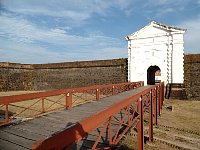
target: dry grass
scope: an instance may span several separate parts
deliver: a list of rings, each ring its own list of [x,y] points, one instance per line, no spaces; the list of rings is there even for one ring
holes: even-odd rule
[[[11,116],[15,118],[17,117],[24,118],[33,117],[42,113],[42,99],[40,98],[41,99],[36,99],[25,101],[13,103],[12,102],[9,106],[9,115],[11,118]],[[66,96],[65,94],[61,94],[63,95],[53,96],[45,98],[44,103],[44,111],[47,112],[58,109],[62,109],[65,108],[66,100]],[[72,105],[73,107],[78,105],[92,101],[96,99],[96,95],[87,93],[74,93],[72,97]],[[0,96],[6,96],[22,94],[39,92],[37,91],[12,91],[10,92],[0,92]],[[0,116],[4,117],[5,111],[5,106],[1,107],[0,105]]]
[[[156,142],[146,142],[148,143],[144,144],[144,150],[178,150],[175,148],[173,148],[169,146],[162,143]],[[121,150],[137,150],[137,138],[133,136],[128,136],[123,142],[122,146],[118,149]]]
[[[200,149],[200,101],[184,100],[165,100],[161,115],[158,119],[158,124],[162,126],[168,126],[173,128],[162,128],[159,126],[154,128],[154,137],[159,137],[159,138],[179,145],[180,146],[185,146],[183,145],[194,147],[197,149]],[[168,149],[172,150],[177,149],[166,144],[163,144],[157,141],[153,141],[155,142],[148,142],[144,145],[144,149],[148,150],[152,150]],[[137,140],[135,136],[129,135],[128,135],[120,148],[121,149],[137,149]],[[172,106],[172,111],[171,111],[166,107],[168,106]],[[147,134],[148,130],[144,132]],[[193,134],[196,133],[198,134]]]
[[[184,100],[165,100],[164,106],[172,106],[172,111],[166,111],[166,109],[163,109],[162,113],[159,119],[159,123],[163,125],[173,126],[173,127],[187,130],[191,130],[196,132],[200,132],[200,101]]]

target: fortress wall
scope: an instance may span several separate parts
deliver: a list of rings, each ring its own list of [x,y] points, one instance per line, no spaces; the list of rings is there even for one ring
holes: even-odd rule
[[[184,81],[186,93],[188,99],[193,99],[200,100],[200,54],[191,54],[189,55],[185,55],[184,60]]]
[[[46,90],[61,89],[65,88],[85,86],[99,84],[107,84],[125,82],[127,81],[127,59],[114,59],[112,60],[85,61],[79,62],[68,62],[60,63],[38,64],[25,64],[2,62],[0,64],[0,91],[8,91],[29,90]]]

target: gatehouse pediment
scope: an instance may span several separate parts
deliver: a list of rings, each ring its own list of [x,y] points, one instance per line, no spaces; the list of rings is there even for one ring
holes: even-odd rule
[[[150,24],[139,30],[138,31],[131,34],[126,37],[128,39],[126,40],[131,39],[141,39],[153,37],[163,36],[176,33],[179,33],[183,34],[186,30],[187,29],[183,29],[167,25],[163,24],[153,21]]]

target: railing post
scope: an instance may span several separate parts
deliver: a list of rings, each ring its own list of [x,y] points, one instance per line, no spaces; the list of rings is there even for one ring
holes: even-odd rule
[[[154,111],[154,125],[157,125],[157,90],[155,86],[155,91],[154,89],[155,93],[154,102],[153,100],[154,104],[153,103],[154,107],[153,105]]]
[[[157,98],[158,98],[158,114],[160,117],[160,110],[161,96],[161,91],[160,86],[158,86],[157,91],[158,95],[159,94]]]
[[[163,106],[164,98],[164,81],[162,84],[162,101],[161,105]]]
[[[150,101],[149,114],[149,141],[153,141],[153,110],[152,106],[153,108],[152,101],[152,89],[150,92]]]
[[[160,107],[159,105],[160,109],[160,113],[161,115],[162,103],[162,87],[161,83],[159,87],[160,97],[160,101],[159,99],[160,103],[159,101]]]
[[[96,92],[96,100],[99,100],[100,98],[100,91],[97,87]]]
[[[112,95],[113,95],[117,94],[115,92],[115,86],[112,86]]]
[[[72,107],[72,93],[70,92],[66,94],[66,109],[68,109]]]
[[[5,117],[5,122],[8,123],[9,121],[8,108],[8,104],[4,105],[6,106]]]
[[[138,135],[137,136],[138,146],[138,150],[143,150],[144,144],[144,140],[143,125],[143,107],[142,96],[141,96],[138,103],[138,107],[139,119],[140,119],[137,127]]]

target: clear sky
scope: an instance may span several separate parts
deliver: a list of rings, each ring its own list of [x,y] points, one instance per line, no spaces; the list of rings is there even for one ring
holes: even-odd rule
[[[63,62],[73,61],[94,60],[104,59],[123,58],[127,57],[127,42],[125,39],[126,36],[136,31],[145,26],[154,20],[154,21],[182,28],[187,29],[185,36],[185,53],[200,53],[200,0],[0,0],[0,62],[6,62],[29,63],[40,63]]]

